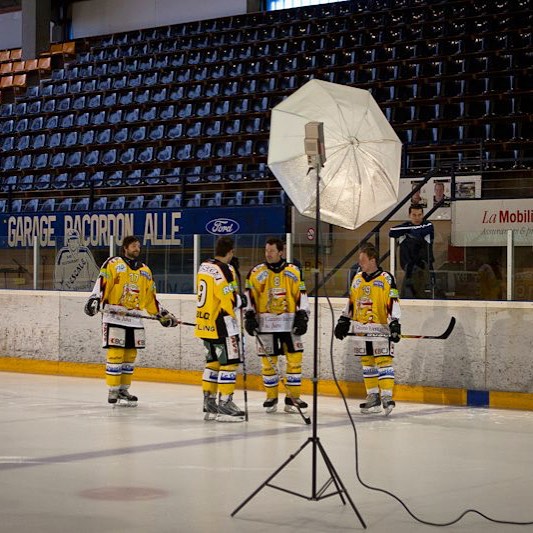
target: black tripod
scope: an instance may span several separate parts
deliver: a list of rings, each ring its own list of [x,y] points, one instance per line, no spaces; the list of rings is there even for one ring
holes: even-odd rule
[[[341,479],[320,441],[317,433],[318,403],[318,313],[319,261],[319,230],[320,220],[319,189],[321,161],[317,156],[314,160],[316,173],[316,208],[315,231],[315,263],[314,274],[315,288],[314,311],[314,339],[313,362],[313,405],[312,436],[269,477],[231,513],[232,517],[266,486],[312,501],[318,501],[338,494],[344,506],[347,500],[358,518],[362,526],[366,529],[366,524],[354,504]],[[273,484],[270,482],[309,445],[312,445],[312,480],[311,495],[302,494]],[[329,472],[330,478],[319,488],[317,484],[317,462],[319,452]],[[336,486],[331,492],[325,493],[332,483]]]

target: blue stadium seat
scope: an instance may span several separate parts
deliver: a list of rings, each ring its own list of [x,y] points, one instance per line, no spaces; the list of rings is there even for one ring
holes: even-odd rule
[[[226,202],[228,206],[242,206],[243,204],[243,192],[238,190],[235,194],[228,198]]]
[[[23,213],[35,213],[37,210],[38,205],[39,207],[39,200],[36,198],[32,198],[32,199],[27,201],[24,205]]]
[[[159,168],[150,168],[145,174],[145,180],[147,184],[152,185],[159,184],[161,181],[161,169]]]
[[[35,154],[33,165],[34,168],[38,169],[42,169],[47,167],[49,154],[47,153],[41,153],[36,155]],[[59,154],[55,154],[53,155],[57,155]],[[64,163],[64,159],[63,157],[63,161]]]
[[[127,174],[125,180],[126,185],[130,185],[131,186],[141,184],[142,172],[140,169],[135,169]]]
[[[138,162],[143,163],[147,163],[153,160],[153,153],[154,149],[152,146],[148,146],[144,148],[143,148],[138,151],[137,156],[136,158]]]
[[[35,181],[35,188],[41,190],[50,188],[50,174],[41,174]]]
[[[113,138],[114,142],[119,143],[126,143],[129,135],[129,129],[126,127],[122,127],[114,130],[113,134]],[[110,130],[106,130],[109,131],[109,136],[107,141],[105,142],[107,143],[109,142],[111,134]],[[102,144],[104,144],[103,141]]]
[[[55,148],[61,146],[62,142],[61,141],[62,134],[59,132],[53,132],[47,137],[43,134],[34,135],[33,139],[32,148],[37,149],[44,147],[45,143],[48,148]]]
[[[81,158],[82,156],[80,151],[76,151],[74,152],[68,153],[65,162],[66,166],[77,166],[81,164]]]
[[[194,167],[186,167],[184,170],[184,174],[185,178],[188,183],[196,183],[201,181],[202,179],[202,167],[200,166],[196,166]]]
[[[123,172],[122,170],[118,170],[110,173],[105,179],[105,185],[109,187],[114,187],[119,186],[123,184]]]
[[[119,196],[111,202],[109,206],[109,210],[113,211],[117,211],[122,210],[125,208],[125,196]]]
[[[110,143],[111,139],[111,129],[105,128],[106,129],[94,131],[95,130],[85,130],[84,134],[90,131],[94,132],[92,136],[95,142],[99,144],[106,144]],[[86,142],[81,142],[81,144],[92,144],[88,142]],[[89,141],[91,136],[87,135],[87,140]],[[82,133],[82,141],[86,140],[85,139]]]
[[[74,207],[74,211],[88,211],[89,209],[89,199],[90,198],[86,197],[85,198],[81,198],[75,205]]]
[[[162,198],[163,198],[162,194],[157,194],[159,195],[156,195],[148,201],[146,205],[146,209],[154,209],[161,208],[162,204]]]
[[[87,166],[93,166],[98,164],[100,156],[99,150],[91,150],[84,155],[83,160],[83,164]],[[108,162],[104,161],[104,156],[102,156],[102,164],[111,164],[115,162],[116,154],[114,160],[110,157],[108,160]],[[107,151],[111,153],[111,150]],[[116,150],[113,151],[116,153]]]
[[[101,163],[105,165],[110,165],[115,163],[117,158],[117,150],[115,149],[109,149],[105,151],[102,153]]]
[[[93,207],[94,210],[105,210],[107,206],[107,197],[100,197],[94,202]]]
[[[78,142],[78,132],[76,131],[70,131],[64,134],[63,142],[64,147],[70,147],[74,146],[79,143]]]
[[[31,174],[27,174],[20,179],[18,185],[18,189],[22,191],[32,189],[34,180],[34,176]]]
[[[183,124],[181,123],[176,123],[168,128],[167,135],[170,139],[175,139],[181,137],[183,133]]]
[[[82,188],[87,186],[86,176],[86,172],[78,172],[73,175],[71,181],[71,185],[75,188]]]
[[[133,162],[134,158],[135,149],[133,147],[129,147],[122,151],[119,155],[119,159],[120,163],[124,164],[128,164],[132,162]]]
[[[202,194],[200,193],[195,193],[194,196],[187,201],[187,207],[199,207],[201,206],[202,198]]]
[[[73,202],[72,198],[68,197],[69,198],[64,198],[58,205],[56,210],[59,211],[70,211],[72,207],[72,202]]]
[[[130,137],[133,142],[139,142],[143,141],[146,137],[146,127],[144,126],[136,126],[138,127],[133,127],[131,130]]]
[[[247,204],[250,205],[264,205],[265,191],[261,190],[259,190],[254,194],[249,196],[247,200]]]
[[[161,124],[152,127],[149,132],[148,137],[152,140],[161,140],[164,136],[164,126]]]
[[[11,212],[13,213],[17,213],[21,212],[22,208],[22,200],[20,199],[16,199],[11,202]]]
[[[139,195],[129,201],[127,208],[128,209],[142,209],[144,204],[144,197],[143,195]]]
[[[215,192],[213,196],[208,199],[207,200],[207,206],[210,207],[218,207],[222,205],[222,192]]]
[[[182,195],[181,193],[177,193],[167,201],[166,207],[169,208],[181,208],[182,200]]]
[[[42,202],[40,208],[39,206],[39,211],[42,212],[53,212],[55,207],[55,199],[53,198],[48,198]]]
[[[90,129],[91,130],[88,130],[82,131],[80,136],[79,143],[81,145],[89,145],[94,143],[95,141],[95,131]]]

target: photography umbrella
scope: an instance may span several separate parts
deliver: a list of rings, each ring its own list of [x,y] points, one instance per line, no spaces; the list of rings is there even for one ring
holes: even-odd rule
[[[316,175],[308,170],[310,166],[304,147],[305,125],[310,122],[323,122],[325,146],[327,161],[320,173],[320,220],[349,229],[355,229],[397,202],[401,159],[401,142],[376,102],[368,91],[319,80],[311,80],[275,107],[272,112],[269,144],[268,165],[297,209],[303,215],[315,218],[316,202]]]

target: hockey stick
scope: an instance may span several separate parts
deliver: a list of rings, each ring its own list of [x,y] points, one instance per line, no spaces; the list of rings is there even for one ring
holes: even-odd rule
[[[243,380],[244,406],[245,416],[245,421],[248,421],[249,417],[248,412],[248,406],[247,383],[247,375],[246,362],[244,330],[243,323],[243,311],[241,306],[240,311],[240,332],[241,348],[242,358]]]
[[[286,395],[291,399],[299,414],[307,425],[311,425],[311,418],[305,415],[302,411],[298,404],[294,402],[294,398],[291,393],[283,378],[279,373],[276,368],[276,366],[272,358],[267,352],[266,348],[264,344],[260,338],[256,329],[254,337],[255,337],[262,348],[265,355],[272,369],[278,377],[280,383],[281,382],[285,390]]]
[[[110,309],[104,310],[104,309],[100,311],[102,314],[107,313],[114,315],[125,317],[129,317],[145,319],[150,320],[155,320],[159,321],[159,318],[157,316],[147,315],[133,311],[124,311],[108,310]],[[195,323],[186,322],[177,319],[179,325],[195,326]]]
[[[410,339],[424,339],[439,340],[443,340],[448,338],[452,332],[455,326],[456,322],[456,318],[452,316],[448,325],[447,329],[440,335],[425,335],[403,334],[402,333],[401,338]],[[376,334],[352,333],[348,333],[349,336],[372,337],[383,337],[387,338],[391,335],[383,334]]]

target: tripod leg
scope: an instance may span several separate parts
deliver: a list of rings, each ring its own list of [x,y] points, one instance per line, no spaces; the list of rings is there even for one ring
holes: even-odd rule
[[[331,475],[343,503],[344,504],[345,502],[343,498],[342,493],[344,493],[352,508],[359,520],[364,529],[367,527],[362,517],[353,502],[342,481],[334,467],[325,450],[319,440],[317,438],[317,445],[320,451],[326,465]]]
[[[266,486],[268,485],[270,481],[278,475],[289,463],[295,459],[312,440],[308,439],[294,454],[290,455],[288,459],[269,477],[250,495],[231,513],[232,517],[253,498],[257,494]]]

